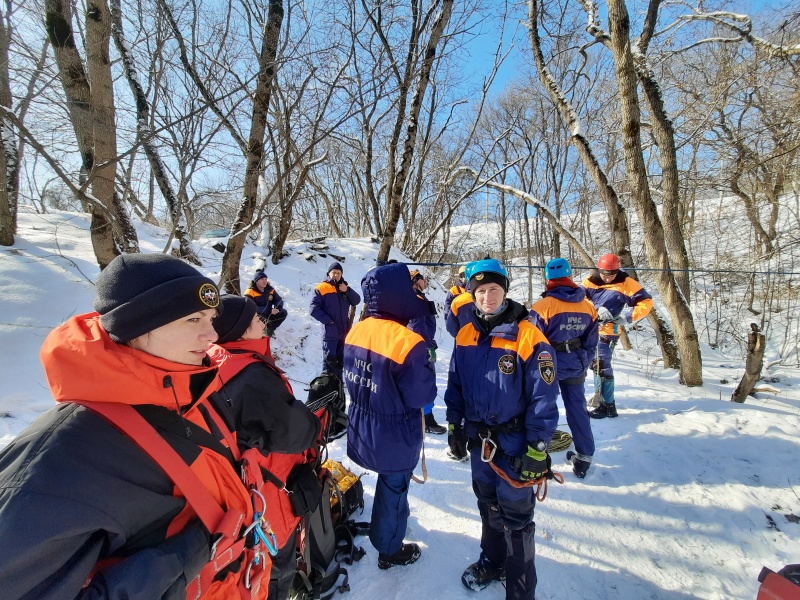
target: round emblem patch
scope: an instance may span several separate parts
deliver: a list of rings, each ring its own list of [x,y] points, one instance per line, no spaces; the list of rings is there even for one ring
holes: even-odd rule
[[[508,375],[513,373],[515,370],[515,358],[511,355],[503,355],[498,362],[498,367],[501,372]]]
[[[199,298],[202,303],[210,308],[217,308],[220,302],[217,288],[211,284],[205,283],[199,288],[198,295],[199,293]]]
[[[479,273],[474,276],[474,278],[478,281],[480,281],[484,279],[484,273]]]

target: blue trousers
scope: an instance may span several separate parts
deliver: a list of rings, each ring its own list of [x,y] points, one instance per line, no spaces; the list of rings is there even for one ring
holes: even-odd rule
[[[489,464],[481,461],[480,448],[472,448],[470,452],[473,490],[477,498],[482,523],[481,546],[482,555],[496,565],[506,565],[506,600],[535,600],[537,577],[535,566],[535,524],[533,520],[536,499],[534,487],[514,488],[494,472]],[[517,475],[508,465],[504,457],[495,458],[495,464],[513,479],[518,479]]]
[[[341,380],[343,380],[343,365],[344,343],[344,338],[329,338],[325,337],[322,344],[323,356],[323,371],[336,375]]]
[[[578,454],[588,456],[593,456],[595,449],[595,445],[591,427],[591,422],[586,405],[586,400],[584,390],[584,382],[572,383],[584,378],[576,378],[572,380],[559,381],[561,394],[565,409],[567,420],[574,442],[575,448]]]
[[[377,480],[371,518],[369,537],[372,544],[380,554],[390,556],[400,550],[406,531],[410,510],[408,502],[408,495],[411,473],[405,474],[379,474]]]
[[[613,352],[617,342],[617,338],[614,339],[607,343],[601,341],[598,343],[599,359],[599,377],[597,373],[598,367],[594,367],[595,374],[594,377],[595,389],[601,390],[603,401],[607,404],[615,404],[614,391],[615,385],[612,364]]]

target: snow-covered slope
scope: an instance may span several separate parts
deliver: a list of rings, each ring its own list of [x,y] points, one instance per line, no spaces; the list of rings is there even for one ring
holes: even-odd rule
[[[597,443],[594,465],[585,480],[578,480],[568,468],[563,453],[554,454],[554,466],[565,474],[565,485],[552,484],[547,499],[535,509],[539,600],[755,599],[761,565],[775,569],[800,560],[800,371],[777,366],[770,369],[771,390],[738,406],[727,401],[744,368],[740,361],[704,347],[704,387],[680,387],[675,371],[661,371],[658,351],[648,328],[632,333],[633,351],[618,351],[615,365],[620,418],[592,423]],[[91,253],[86,217],[69,213],[38,215],[22,213],[16,246],[0,249],[0,344],[4,348],[0,371],[0,447],[52,404],[38,359],[38,349],[49,329],[74,313],[90,311],[97,268]],[[424,598],[475,599],[460,583],[461,571],[478,557],[480,526],[467,465],[446,459],[446,438],[428,435],[425,448],[430,480],[424,485],[411,484],[411,516],[407,539],[420,542],[424,554],[415,565],[381,572],[377,567],[377,556],[366,538],[359,538],[368,556],[349,568],[351,589],[342,599],[360,600]],[[366,239],[326,240],[327,248],[312,249],[307,242],[289,244],[289,256],[276,266],[266,264],[270,279],[285,299],[290,316],[272,343],[277,361],[291,379],[298,397],[305,398],[305,386],[321,369],[321,336],[317,324],[307,315],[312,289],[323,278],[332,254],[344,257],[344,277],[358,289],[362,275],[373,265],[378,246]],[[452,342],[440,323],[436,418],[444,422],[443,397]],[[162,251],[168,237],[158,228],[140,226],[141,244],[144,251]],[[212,279],[219,270],[221,255],[210,247],[214,240],[203,240],[196,245]],[[241,276],[248,279],[263,260],[257,248],[247,247]],[[330,453],[358,473],[362,470],[346,460],[344,439],[333,442]],[[504,599],[503,586],[497,582],[479,594],[482,600]],[[375,480],[373,473],[364,473],[368,520]],[[446,290],[435,284],[429,296],[441,304]]]

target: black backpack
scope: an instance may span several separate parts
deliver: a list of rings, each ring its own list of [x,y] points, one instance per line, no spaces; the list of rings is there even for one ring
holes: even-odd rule
[[[344,387],[340,379],[332,374],[325,372],[312,380],[308,389],[307,407],[319,417],[323,424],[323,433],[321,442],[323,445],[330,441],[337,439],[345,435],[347,431],[347,417],[345,403]]]
[[[289,595],[289,600],[328,600],[338,592],[343,593],[349,590],[349,575],[343,564],[351,564],[365,556],[365,551],[354,543],[355,536],[368,533],[368,524],[347,519],[357,506],[363,509],[363,487],[359,479],[347,489],[342,489],[334,475],[323,464],[327,442],[340,437],[346,433],[347,421],[342,383],[335,375],[324,373],[311,382],[306,404],[320,419],[323,425],[318,442],[319,448],[314,469],[320,481],[321,496],[315,508],[303,518],[298,544],[298,560],[297,571]],[[360,497],[350,498],[358,490],[362,490]],[[350,489],[354,489],[350,496],[344,496]]]

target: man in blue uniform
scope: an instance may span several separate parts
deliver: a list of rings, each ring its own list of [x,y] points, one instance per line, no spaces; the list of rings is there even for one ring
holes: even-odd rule
[[[474,303],[468,322],[457,331],[445,399],[449,429],[448,441],[453,455],[470,456],[473,490],[477,497],[482,526],[480,559],[465,570],[461,582],[470,589],[482,589],[494,580],[506,579],[506,599],[534,600],[537,579],[534,561],[534,511],[536,497],[533,484],[549,474],[549,457],[546,450],[558,422],[556,366],[555,352],[542,332],[530,323],[525,307],[506,297],[509,281],[505,266],[495,259],[488,258],[468,264],[466,273]]]
[[[411,319],[408,324],[409,329],[421,335],[425,341],[428,352],[429,360],[435,368],[437,357],[436,352],[438,345],[435,339],[436,331],[436,311],[434,303],[428,300],[424,292],[427,287],[427,283],[422,272],[413,269],[410,273],[413,289],[417,296],[428,308],[428,314],[419,318]],[[445,434],[448,430],[437,422],[432,411],[434,406],[433,402],[424,408],[426,432],[438,435]]]
[[[347,455],[357,464],[378,473],[370,525],[370,541],[378,551],[378,567],[382,569],[414,563],[421,555],[418,544],[403,542],[410,512],[407,495],[413,470],[419,459],[423,438],[422,407],[434,401],[436,386],[433,364],[429,361],[425,339],[405,326],[409,320],[423,316],[428,312],[427,305],[419,301],[412,288],[408,268],[401,262],[370,269],[362,280],[365,308],[364,318],[352,328],[345,341],[344,356],[344,379],[351,399],[348,415]]]
[[[585,290],[571,281],[572,267],[565,258],[554,258],[545,265],[546,289],[541,299],[534,304],[530,313],[531,320],[545,335],[555,349],[558,367],[557,375],[567,418],[577,453],[568,453],[567,457],[573,463],[573,472],[580,478],[584,478],[591,463],[595,447],[584,391],[584,385],[587,369],[594,354],[598,341],[597,313],[593,305],[586,298]]]
[[[342,379],[342,369],[344,340],[350,328],[349,310],[351,306],[357,306],[361,300],[359,295],[343,278],[343,268],[339,262],[332,262],[328,268],[326,280],[316,286],[310,305],[310,315],[324,326],[323,341],[323,370]]]

